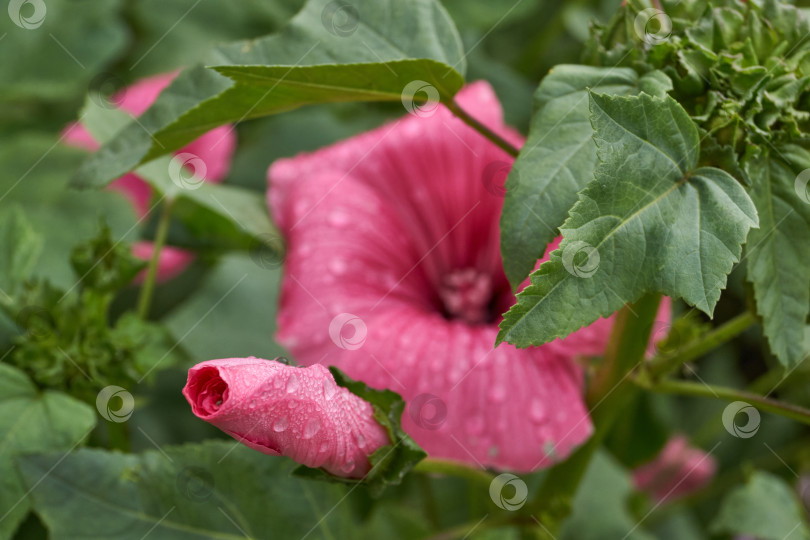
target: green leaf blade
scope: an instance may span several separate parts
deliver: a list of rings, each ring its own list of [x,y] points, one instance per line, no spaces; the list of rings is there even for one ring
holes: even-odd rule
[[[662,97],[671,87],[671,83],[663,73],[653,72],[641,78],[630,68],[599,68],[586,66],[558,65],[543,79],[534,96],[534,112],[528,139],[515,162],[507,180],[505,201],[501,221],[501,249],[505,271],[513,287],[517,287],[531,271],[549,243],[557,236],[557,228],[567,217],[567,210],[577,201],[577,193],[591,181],[597,161],[596,147],[592,139],[593,131],[589,117],[588,91],[619,95],[635,94],[641,89]]]
[[[436,88],[442,100],[450,100],[463,83],[465,57],[457,31],[444,9],[434,0],[417,0],[413,2],[358,0],[352,3],[350,27],[336,30],[329,22],[330,9],[337,4],[328,0],[311,0],[281,33],[257,40],[236,43],[218,48],[207,63],[218,71],[197,67],[182,73],[136,123],[129,124],[85,163],[73,180],[78,187],[98,187],[148,161],[185,145],[212,128],[228,123],[289,110],[307,104],[357,100],[384,101],[399,99],[406,85],[415,80],[425,81]]]
[[[791,367],[803,360],[807,353],[803,345],[805,322],[810,311],[810,286],[806,277],[810,274],[810,251],[807,247],[810,240],[810,203],[800,199],[796,191],[796,174],[792,167],[779,156],[762,155],[748,161],[748,172],[752,182],[751,194],[761,218],[761,228],[751,232],[747,248],[747,280],[752,284],[758,312],[763,321],[763,329],[773,353],[783,365]],[[806,169],[810,164],[810,153],[800,148],[791,146],[779,152],[800,168]]]
[[[696,128],[684,110],[672,98],[658,99],[642,94],[637,97],[615,97],[591,94],[592,117],[599,158],[594,180],[586,187],[561,229],[564,240],[548,261],[532,274],[531,285],[517,295],[518,302],[505,316],[497,339],[522,347],[537,345],[568,334],[638,299],[643,293],[656,291],[685,300],[710,315],[734,263],[738,261],[748,230],[758,224],[755,206],[738,182],[722,170],[705,167],[693,170],[698,161],[698,138]]]

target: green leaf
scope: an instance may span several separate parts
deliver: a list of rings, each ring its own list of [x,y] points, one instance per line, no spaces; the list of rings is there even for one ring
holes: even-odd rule
[[[5,212],[0,219],[0,304],[14,294],[24,279],[28,278],[39,256],[42,246],[42,238],[33,230],[20,206],[15,206]]]
[[[137,455],[86,449],[70,454],[60,462],[63,456],[56,454],[30,456],[18,459],[19,469],[28,488],[38,484],[32,494],[35,509],[48,528],[53,540],[83,538],[154,539],[185,539],[302,538],[309,535],[313,537],[350,538],[352,524],[349,504],[340,504],[347,491],[344,486],[330,485],[313,486],[290,475],[291,462],[262,454],[233,442],[210,442],[165,448]]]
[[[4,3],[0,19],[0,36],[4,36],[0,48],[0,102],[7,101],[29,102],[35,99],[62,101],[77,98],[86,93],[94,75],[124,50],[127,40],[127,29],[121,16],[122,0],[99,3],[92,0],[50,0],[39,2],[24,2],[17,0]]]
[[[322,469],[314,469],[301,466],[294,472],[299,476],[308,478],[340,483],[355,484],[361,483],[367,486],[373,496],[379,496],[387,486],[400,484],[405,476],[416,464],[428,455],[401,427],[401,418],[406,404],[400,395],[390,390],[378,390],[371,388],[362,382],[353,380],[336,367],[330,366],[330,371],[338,385],[346,388],[372,405],[376,421],[386,429],[392,443],[376,450],[369,458],[372,468],[362,480],[334,476]]]
[[[560,540],[597,540],[607,538],[621,538],[637,540],[648,540],[652,537],[639,527],[627,508],[628,499],[632,492],[631,481],[628,473],[606,453],[597,452],[590,463],[572,504],[572,512],[562,526]]]
[[[710,167],[697,168],[699,145],[697,129],[684,109],[672,98],[659,99],[643,94],[636,97],[615,97],[591,94],[591,116],[600,160],[593,180],[585,189],[561,229],[563,237],[560,247],[531,277],[531,285],[517,295],[517,302],[504,317],[497,340],[523,347],[540,344],[568,334],[638,299],[644,292],[659,292],[683,300],[710,315],[734,263],[738,261],[748,230],[758,223],[755,207],[741,185],[726,172]]]
[[[577,193],[592,180],[597,160],[596,147],[592,139],[593,129],[589,120],[588,90],[620,95],[637,93],[640,88],[652,94],[663,96],[671,87],[669,80],[662,72],[654,72],[640,79],[634,70],[627,68],[602,68],[573,65],[559,65],[552,69],[539,86],[534,96],[534,112],[528,138],[513,166],[506,183],[506,193],[501,220],[501,247],[505,272],[513,287],[517,287],[526,277],[546,250],[546,246],[558,235],[557,229],[567,217],[567,211],[577,201]]]
[[[272,238],[278,238],[279,234],[270,219],[263,194],[238,187],[204,182],[179,169],[184,168],[179,160],[175,163],[171,157],[162,157],[140,167],[134,172],[154,188],[156,192],[176,201],[173,213],[183,224],[185,232],[194,238],[197,242],[184,242],[195,247],[205,247],[240,248],[245,249]],[[98,142],[103,144],[110,140],[114,134],[131,122],[132,117],[125,112],[117,109],[104,108],[93,100],[87,99],[81,115],[83,124]]]
[[[804,359],[807,353],[803,343],[807,316],[810,312],[810,285],[807,278],[810,273],[810,202],[806,184],[810,176],[804,175],[805,184],[795,170],[810,168],[810,154],[804,149],[790,145],[778,153],[764,153],[746,163],[752,183],[751,195],[760,218],[760,228],[751,232],[746,249],[747,267],[747,280],[752,283],[757,310],[763,320],[763,329],[773,353],[783,365],[790,367]],[[792,158],[787,164],[781,156]]]
[[[80,443],[89,433],[95,424],[95,414],[91,407],[74,399],[63,393],[50,391],[40,392],[25,374],[10,366],[0,363],[0,538],[9,538],[28,512],[31,506],[27,487],[21,480],[14,468],[14,458],[21,454],[39,452],[60,451],[57,458]]]
[[[399,101],[407,85],[416,80],[434,86],[440,100],[449,100],[462,85],[465,63],[459,37],[452,22],[436,0],[416,0],[404,3],[393,0],[356,0],[350,4],[326,0],[311,0],[281,33],[258,40],[227,45],[217,49],[207,63],[228,76],[200,67],[186,71],[175,80],[138,122],[130,124],[85,163],[73,181],[80,186],[100,186],[145,162],[181,147],[216,126],[285,111],[307,104],[358,100]],[[418,91],[413,100],[425,99],[426,93]]]
[[[711,524],[711,532],[717,534],[748,535],[763,540],[805,540],[810,538],[810,534],[803,510],[795,493],[784,480],[769,473],[756,470],[745,486],[736,489],[726,496],[718,514]]]

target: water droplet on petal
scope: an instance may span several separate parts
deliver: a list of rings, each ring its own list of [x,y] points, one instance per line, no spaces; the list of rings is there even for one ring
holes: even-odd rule
[[[288,427],[289,423],[287,416],[282,416],[275,421],[273,425],[273,430],[276,432],[281,432],[285,431]]]
[[[366,444],[366,440],[364,436],[359,433],[355,433],[355,438],[357,446],[361,449],[365,448]]]
[[[507,393],[505,387],[495,384],[497,385],[493,386],[488,395],[491,402],[498,403],[502,403],[506,398]]]
[[[355,462],[353,460],[349,460],[340,467],[340,469],[342,472],[347,474],[354,470],[355,466]]]
[[[336,210],[329,214],[327,219],[330,224],[337,227],[344,227],[350,223],[351,219],[350,215],[345,212],[341,210]]]
[[[346,262],[342,259],[334,259],[328,263],[328,267],[330,271],[337,275],[342,275],[346,273],[348,267]]]
[[[297,391],[300,385],[299,381],[297,376],[293,374],[288,378],[286,386],[286,393],[293,393]]]
[[[542,422],[546,417],[546,408],[540,399],[536,399],[531,402],[529,414],[531,419],[536,422]]]
[[[292,400],[288,402],[288,408],[293,409],[294,409],[298,406],[298,402],[294,400]]]
[[[324,453],[328,450],[329,446],[328,442],[323,442],[320,446],[319,451],[320,453]]]
[[[323,381],[323,389],[324,399],[328,400],[332,399],[337,391],[337,387],[335,383],[327,379]]]
[[[282,377],[275,377],[273,381],[273,384],[275,388],[280,388],[284,385],[284,381]]]
[[[316,435],[320,429],[321,425],[319,419],[316,417],[311,417],[307,422],[304,429],[302,437],[304,439],[309,439]]]

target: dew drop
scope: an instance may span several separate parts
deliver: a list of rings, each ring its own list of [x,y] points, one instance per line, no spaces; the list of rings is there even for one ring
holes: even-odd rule
[[[334,259],[328,263],[328,269],[333,273],[337,275],[342,275],[346,273],[348,267],[346,262],[342,259]]]
[[[298,406],[298,402],[294,400],[292,400],[288,402],[288,408],[293,409],[294,409]]]
[[[284,384],[284,380],[280,377],[276,377],[273,382],[274,387],[277,388],[281,388]]]
[[[320,445],[319,449],[319,453],[324,453],[328,450],[329,446],[328,442],[324,442]]]
[[[304,439],[309,439],[317,434],[321,427],[320,422],[317,417],[311,417],[307,422],[304,429],[302,437]]]
[[[342,472],[347,474],[354,470],[355,466],[355,462],[353,460],[349,460],[340,467],[340,469]]]
[[[531,402],[529,414],[531,419],[536,422],[542,422],[546,417],[546,408],[540,400],[536,399]]]
[[[332,381],[328,380],[323,380],[323,389],[324,399],[328,400],[332,399],[337,391],[337,387]]]
[[[366,440],[364,436],[360,433],[356,433],[354,438],[355,438],[357,446],[361,449],[365,448],[366,444]]]
[[[300,385],[297,375],[291,374],[287,381],[286,388],[286,393],[293,393],[297,391]]]
[[[505,387],[495,384],[497,385],[493,386],[488,395],[489,399],[494,403],[502,403],[506,398],[507,393]]]
[[[281,432],[285,431],[288,427],[289,423],[287,416],[282,416],[275,421],[273,425],[273,430],[276,432]]]
[[[329,214],[327,219],[330,224],[336,227],[344,227],[348,225],[351,221],[351,217],[343,211],[337,210]]]

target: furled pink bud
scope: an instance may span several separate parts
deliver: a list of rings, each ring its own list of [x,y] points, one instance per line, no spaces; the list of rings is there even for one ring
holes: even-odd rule
[[[716,470],[716,462],[711,456],[700,449],[690,446],[685,436],[676,436],[669,440],[656,458],[636,469],[633,474],[634,483],[639,490],[649,493],[652,497],[661,502],[668,501],[696,492],[710,482]]]
[[[336,476],[361,478],[370,470],[369,455],[382,446],[390,444],[389,435],[374,419],[372,406],[346,389],[338,386],[330,372],[319,363],[306,368],[289,366],[279,362],[250,357],[213,360],[200,363],[190,369],[183,393],[191,405],[194,414],[224,431],[249,447],[270,455],[283,455],[312,468],[322,468]]]

